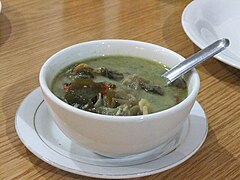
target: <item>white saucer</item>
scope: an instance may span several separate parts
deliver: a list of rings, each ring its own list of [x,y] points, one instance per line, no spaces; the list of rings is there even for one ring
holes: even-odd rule
[[[226,38],[230,39],[230,45],[227,49],[215,56],[216,58],[225,63],[236,68],[240,69],[240,32],[240,0],[197,0],[191,2],[184,10],[182,16],[182,25],[184,30],[187,35],[198,47],[202,49],[213,42],[219,39]]]
[[[175,143],[179,144],[175,150],[167,154],[158,154],[158,150],[153,150],[144,155],[137,155],[124,158],[118,158],[114,159],[101,156],[94,153],[76,144],[69,139],[58,129],[48,111],[45,103],[43,100],[40,88],[37,88],[24,99],[16,114],[15,123],[16,129],[19,137],[25,146],[34,154],[39,158],[51,165],[52,165],[63,170],[78,174],[91,177],[115,179],[139,177],[145,176],[161,172],[176,166],[190,158],[202,145],[207,135],[208,127],[206,116],[200,104],[196,102],[192,110],[188,119],[184,125],[181,134]]]

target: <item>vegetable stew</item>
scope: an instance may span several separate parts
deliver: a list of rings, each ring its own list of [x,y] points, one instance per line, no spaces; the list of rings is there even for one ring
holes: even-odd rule
[[[77,108],[95,113],[110,115],[128,116],[148,114],[158,112],[174,106],[183,100],[188,95],[186,83],[182,78],[178,79],[169,86],[164,86],[164,81],[160,76],[167,70],[167,66],[154,61],[136,57],[124,56],[102,56],[100,57],[94,57],[69,66],[62,70],[55,78],[52,85],[52,92],[63,101]]]

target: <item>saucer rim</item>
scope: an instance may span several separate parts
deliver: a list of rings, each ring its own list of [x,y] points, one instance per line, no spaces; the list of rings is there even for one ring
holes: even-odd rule
[[[64,166],[59,163],[51,161],[51,159],[47,158],[42,154],[37,151],[39,150],[34,150],[34,148],[25,141],[24,137],[21,136],[21,131],[19,128],[19,119],[17,116],[22,109],[26,102],[34,96],[37,96],[33,94],[35,94],[40,93],[40,89],[39,87],[33,91],[25,97],[25,98],[20,105],[16,113],[15,120],[15,128],[19,137],[22,142],[27,148],[30,151],[40,159],[49,164],[53,166],[62,170],[81,175],[89,177],[100,178],[112,179],[112,178],[116,179],[129,178],[134,178],[146,176],[162,172],[177,166],[178,165],[182,163],[188,159],[197,152],[202,145],[204,143],[207,136],[208,131],[208,127],[207,118],[204,111],[201,106],[197,101],[195,102],[203,111],[205,119],[205,125],[206,123],[205,129],[204,136],[198,146],[190,153],[186,155],[178,161],[164,167],[153,169],[139,173],[127,174],[106,174],[94,173],[68,167]],[[97,166],[91,164],[87,164],[80,162],[80,164],[82,164],[86,166],[95,167]],[[35,104],[37,104],[36,108],[38,107],[41,102],[41,101],[37,103]],[[45,145],[45,149],[49,150],[49,147]],[[99,167],[105,168],[109,168],[109,167],[101,166]],[[36,130],[34,128],[33,131],[37,134]],[[178,146],[173,152],[178,150]],[[119,168],[120,167],[110,167],[111,168]],[[172,153],[171,151],[167,156]],[[160,159],[164,157],[165,156],[158,158]],[[121,167],[126,167],[124,166],[120,166],[121,169]],[[133,166],[130,167],[134,167],[134,164]],[[39,137],[38,134],[37,137]],[[52,151],[51,148],[50,151]]]

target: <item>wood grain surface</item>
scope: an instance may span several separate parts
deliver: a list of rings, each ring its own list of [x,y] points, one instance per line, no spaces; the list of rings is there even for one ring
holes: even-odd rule
[[[0,138],[0,179],[92,179],[69,173],[56,168],[44,162],[31,153],[20,141],[15,130],[15,113],[21,102],[29,93],[39,86],[38,79],[39,70],[48,57],[65,47],[81,42],[99,39],[130,39],[149,42],[169,48],[186,57],[200,50],[188,39],[181,26],[181,13],[190,0],[122,0],[50,0],[2,0],[3,11],[0,15]],[[204,108],[208,118],[209,126],[209,131],[206,141],[197,153],[184,163],[174,168],[161,173],[137,179],[149,180],[156,179],[240,179],[240,71],[234,68],[222,63],[215,59],[211,59],[197,67],[201,80],[201,88],[197,99]]]

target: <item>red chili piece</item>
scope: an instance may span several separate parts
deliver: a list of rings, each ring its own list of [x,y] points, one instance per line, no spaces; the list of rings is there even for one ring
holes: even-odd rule
[[[102,95],[108,94],[107,93],[109,89],[109,85],[102,85],[102,86],[104,89],[105,90],[101,92],[101,96]]]
[[[70,86],[64,85],[63,89],[65,90],[69,90]]]

